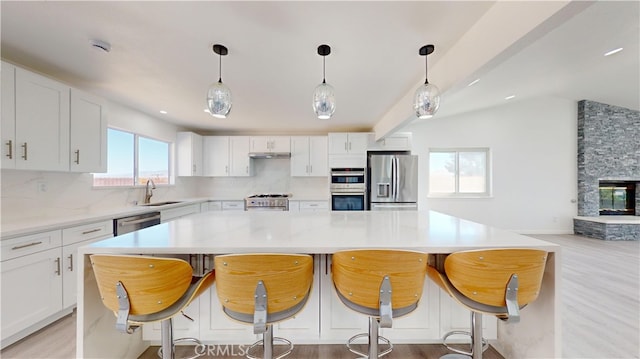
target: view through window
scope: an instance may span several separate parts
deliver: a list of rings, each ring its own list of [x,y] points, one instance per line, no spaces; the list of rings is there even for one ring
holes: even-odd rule
[[[489,149],[483,148],[481,149],[431,149],[429,152],[429,191],[430,195],[436,195],[450,196],[461,195],[480,196],[489,195],[490,191],[489,164]]]
[[[145,185],[148,179],[152,179],[155,184],[170,184],[169,165],[170,161],[169,150],[169,143],[153,139],[125,131],[108,128],[107,173],[94,173],[93,185],[99,187]]]

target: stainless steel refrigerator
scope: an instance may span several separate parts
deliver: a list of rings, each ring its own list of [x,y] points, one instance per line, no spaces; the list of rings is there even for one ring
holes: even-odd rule
[[[369,210],[417,210],[418,192],[418,157],[414,155],[398,154],[370,154],[368,160],[368,172],[370,176],[368,185],[369,191]]]

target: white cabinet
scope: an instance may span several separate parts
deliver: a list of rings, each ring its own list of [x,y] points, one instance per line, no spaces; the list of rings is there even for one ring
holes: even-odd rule
[[[253,325],[238,322],[231,319],[224,313],[216,292],[216,282],[212,286],[199,297],[200,302],[199,339],[203,341],[215,341],[216,343],[235,344],[241,344],[245,345],[250,344],[258,339],[258,335],[253,334]]]
[[[201,212],[212,211],[221,211],[222,209],[222,202],[220,201],[207,201],[209,202],[202,203],[201,206]]]
[[[200,203],[193,203],[195,204],[190,204],[161,210],[160,212],[161,220],[161,224],[175,219],[193,214],[200,213]]]
[[[411,151],[412,147],[412,133],[405,132],[407,133],[396,133],[370,144],[368,150],[371,151]]]
[[[15,85],[16,107],[15,132],[16,146],[16,169],[22,169],[60,171],[69,171],[69,139],[70,119],[69,115],[70,97],[70,87],[63,84],[17,67],[16,70]]]
[[[253,167],[252,162],[248,155],[249,151],[249,136],[205,136],[203,142],[204,176],[219,176],[244,177],[253,175]]]
[[[61,264],[63,275],[63,308],[67,308],[75,306],[77,301],[77,270],[79,263],[77,253],[78,248],[96,241],[108,238],[113,236],[113,224],[112,220],[108,220],[62,229],[62,251]]]
[[[2,342],[3,347],[11,343],[6,341],[11,337],[53,315],[62,309],[62,294],[61,243],[61,230],[57,230],[25,236],[2,240],[1,284]]]
[[[328,133],[329,154],[365,154],[373,137],[372,133]]]
[[[328,144],[326,136],[293,136],[290,141],[291,145],[291,176],[301,176],[305,177],[310,176],[324,177],[328,176]]]
[[[222,211],[244,211],[244,201],[242,200],[237,200],[233,201],[222,201],[221,208],[222,206]]]
[[[446,333],[453,330],[464,331],[470,331],[470,311],[464,308],[453,299],[446,293],[438,287],[434,285],[440,294],[440,312],[441,322],[439,335],[442,336]],[[483,315],[482,321],[483,325],[483,338],[490,340],[497,339],[497,317],[490,315]]]
[[[15,66],[2,61],[0,74],[1,80],[1,116],[0,120],[1,126],[0,133],[2,141],[2,146],[1,155],[2,159],[0,163],[1,168],[8,169],[15,168],[16,158],[15,123]]]
[[[70,116],[70,164],[69,169],[71,172],[98,173],[107,171],[107,125],[106,108],[102,99],[81,91],[75,89],[71,89]]]
[[[203,141],[202,136],[191,132],[178,132],[176,140],[177,166],[177,176],[203,176]]]
[[[250,152],[290,152],[290,137],[286,136],[251,136],[250,139]]]

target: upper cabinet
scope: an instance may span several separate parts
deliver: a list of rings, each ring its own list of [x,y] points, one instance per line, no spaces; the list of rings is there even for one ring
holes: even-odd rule
[[[253,175],[253,168],[251,160],[248,155],[250,145],[249,136],[205,136],[203,140],[203,176],[221,176],[244,177]]]
[[[401,133],[396,133],[377,141],[370,144],[368,150],[371,151],[411,151],[412,147],[412,133],[408,132]]]
[[[372,133],[329,133],[328,137],[329,149],[328,147],[329,154],[366,154],[370,142],[372,138]]]
[[[327,136],[291,136],[291,176],[305,176],[303,177],[313,176],[324,177],[328,176],[328,143]]]
[[[70,130],[70,165],[69,170],[72,172],[87,172],[98,173],[107,171],[107,124],[106,107],[102,99],[76,89],[71,89]]]
[[[204,172],[203,169],[203,140],[201,136],[192,132],[178,132],[176,138],[177,166],[177,176],[202,176]]]
[[[250,136],[250,142],[251,146],[249,152],[275,152],[273,153],[281,152],[290,152],[290,136]]]
[[[1,153],[2,157],[1,164],[1,168],[15,168],[16,159],[15,124],[15,66],[2,61],[0,74],[1,80],[1,123],[2,149]]]
[[[69,159],[70,87],[34,73],[29,72],[20,68],[16,68],[15,88],[16,104],[15,129],[16,149],[16,169],[63,171],[69,171]]]
[[[77,90],[59,82],[3,62],[2,67],[2,121],[2,168],[30,170],[86,172],[106,172],[107,168],[106,150],[107,144],[107,131],[106,108],[102,101],[98,98]]]

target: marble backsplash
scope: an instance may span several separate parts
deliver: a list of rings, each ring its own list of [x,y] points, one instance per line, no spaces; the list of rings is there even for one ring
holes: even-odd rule
[[[133,206],[135,201],[142,202],[144,198],[144,188],[92,188],[92,174],[11,170],[1,170],[1,210],[0,214],[2,223],[33,218],[74,216],[104,210],[111,210]],[[307,199],[329,199],[328,178],[310,178],[290,177],[290,159],[254,159],[254,177],[230,177],[226,178],[198,177],[178,177],[173,186],[159,186],[153,192],[152,202],[190,198],[205,197],[220,199],[242,199],[248,195],[259,193],[292,193],[294,198]]]

